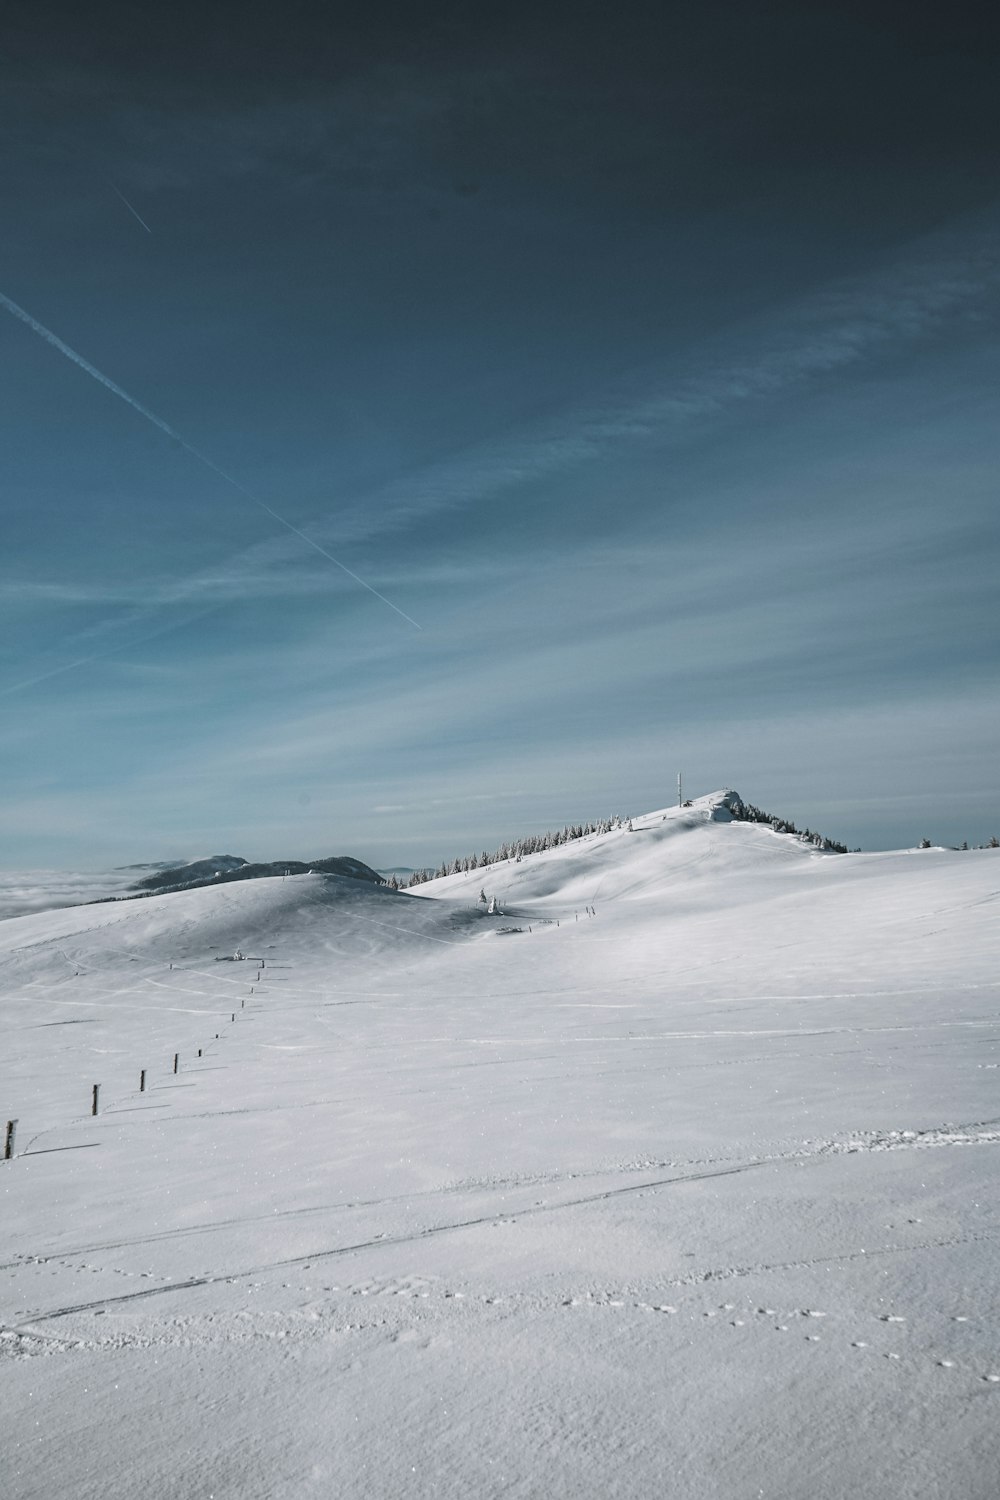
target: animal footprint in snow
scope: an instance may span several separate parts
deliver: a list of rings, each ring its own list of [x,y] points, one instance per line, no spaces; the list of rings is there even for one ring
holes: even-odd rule
[[[388,1295],[405,1296],[429,1296],[428,1289],[431,1284],[428,1278],[417,1275],[411,1275],[400,1277],[377,1277],[355,1285],[349,1289],[354,1296]]]
[[[422,1335],[419,1330],[413,1328],[409,1328],[396,1333],[392,1337],[392,1342],[399,1343],[415,1343],[421,1341]]]

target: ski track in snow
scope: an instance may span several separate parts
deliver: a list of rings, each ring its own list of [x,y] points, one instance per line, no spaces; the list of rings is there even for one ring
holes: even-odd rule
[[[804,1163],[832,1155],[1000,1144],[999,1118],[993,1120],[921,1130],[877,1131],[830,1140],[810,1141],[744,1161],[718,1158],[582,1168],[494,1180],[466,1181],[416,1194],[358,1199],[257,1216],[257,1221],[272,1223],[284,1217],[299,1218],[367,1208],[374,1208],[490,1192],[507,1194],[513,1189],[534,1190],[593,1177],[646,1172],[652,1167],[674,1170],[681,1175],[650,1178],[553,1203],[545,1203],[430,1227],[400,1239],[382,1237],[366,1242],[365,1249],[493,1222],[501,1217],[508,1222],[527,1215],[553,1213],[629,1194],[647,1192],[782,1163]],[[253,1216],[230,1219],[219,1219],[162,1233],[129,1237],[61,1250],[58,1256],[28,1256],[33,1263],[44,1264],[50,1259],[61,1262],[79,1256],[214,1233],[253,1222]],[[205,1279],[210,1280],[259,1274],[266,1267],[254,1267],[246,1271],[226,1272]],[[349,1253],[355,1245],[314,1252],[316,1257]],[[23,1257],[0,1263],[0,1272],[21,1265]],[[294,1262],[275,1262],[275,1267]],[[213,1118],[207,1115],[182,1118]],[[41,1154],[28,1150],[26,1156]]]
[[[625,1317],[654,1313],[672,1319],[678,1349],[689,1343],[691,1325],[700,1331],[713,1319],[716,1330],[746,1328],[750,1335],[797,1332],[809,1342],[837,1343],[892,1359],[964,1371],[986,1384],[1000,1384],[1000,1368],[970,1369],[968,1359],[942,1357],[940,1328],[925,1331],[914,1317],[898,1312],[870,1312],[847,1319],[812,1306],[762,1305],[757,1296],[707,1305],[702,1296],[687,1296],[712,1284],[838,1266],[857,1260],[937,1251],[1000,1238],[1000,1229],[991,1234],[860,1249],[832,1256],[708,1269],[684,1277],[664,1278],[652,1290],[622,1285],[567,1294],[473,1293],[420,1274],[369,1277],[339,1285],[311,1279],[293,1289],[308,1301],[284,1312],[247,1310],[171,1315],[145,1325],[141,1331],[120,1328],[106,1335],[60,1337],[38,1331],[37,1322],[91,1312],[102,1317],[108,1310],[161,1291],[182,1294],[223,1280],[230,1287],[239,1277],[207,1277],[75,1306],[25,1320],[20,1326],[0,1326],[0,1360],[77,1353],[114,1353],[129,1349],[208,1348],[222,1344],[252,1345],[279,1339],[294,1344],[374,1332],[394,1341],[438,1334],[443,1313],[466,1315],[466,1303],[492,1308],[496,1319],[539,1317],[564,1310],[613,1313]],[[309,1272],[326,1257],[322,1252],[242,1273],[247,1276],[302,1269]],[[975,1325],[983,1320],[974,1312],[949,1315],[952,1325]],[[355,1298],[378,1301],[378,1309],[360,1314]],[[804,1331],[822,1321],[823,1334]],[[956,1326],[952,1338],[957,1353],[961,1344]],[[82,1273],[96,1269],[84,1263],[75,1268]],[[423,1315],[427,1327],[413,1321]]]
[[[792,1162],[800,1163],[830,1155],[1000,1143],[1000,1130],[985,1129],[1000,1119],[971,1125],[919,1131],[868,1132],[864,1137],[806,1143],[802,1147],[724,1166],[689,1162],[685,1166],[705,1165],[707,1170],[666,1177],[651,1178],[574,1197],[555,1203],[547,1202],[428,1225],[408,1235],[379,1234],[367,1240],[313,1250],[302,1255],[172,1282],[51,1309],[25,1312],[14,1326],[14,1331],[31,1332],[31,1325],[98,1309],[103,1309],[222,1282],[231,1283],[305,1264],[425,1240],[435,1236],[502,1223],[511,1224],[528,1217],[555,1214],[633,1194],[643,1194],[708,1179],[737,1175],[762,1166]],[[865,1256],[870,1258],[1000,1238],[1000,1229],[994,1232],[927,1242],[877,1247],[810,1259],[712,1269],[664,1282],[671,1287],[684,1287],[710,1281],[837,1263]],[[144,1236],[61,1251],[57,1256],[30,1256],[0,1263],[0,1270],[15,1270],[27,1260],[36,1265],[55,1264],[65,1267],[80,1256],[167,1240],[209,1234],[247,1222],[232,1220],[175,1231],[168,1235]],[[423,1195],[435,1199],[448,1195],[488,1189],[507,1192],[515,1183],[465,1184]],[[578,1179],[586,1173],[540,1175],[527,1185],[532,1189]],[[375,1199],[341,1205],[342,1209],[382,1208],[388,1200]],[[295,1217],[337,1211],[326,1206],[294,1211]],[[622,1166],[620,1172],[635,1172],[635,1167]],[[133,1272],[115,1271],[117,1275],[132,1276]],[[608,1176],[605,1169],[592,1175]]]

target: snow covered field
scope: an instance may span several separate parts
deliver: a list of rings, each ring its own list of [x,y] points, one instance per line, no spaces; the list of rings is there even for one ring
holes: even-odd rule
[[[993,1500],[1000,1489],[1000,943],[1000,855],[993,851],[828,855],[760,825],[731,822],[719,795],[521,861],[435,881],[409,896],[330,876],[271,879],[13,918],[0,924],[0,1115],[19,1117],[16,1159],[0,1164],[0,1492],[7,1500],[382,1497],[893,1497]],[[486,917],[475,903],[482,886],[505,913]],[[90,1116],[91,1084],[101,1084],[100,1115]]]

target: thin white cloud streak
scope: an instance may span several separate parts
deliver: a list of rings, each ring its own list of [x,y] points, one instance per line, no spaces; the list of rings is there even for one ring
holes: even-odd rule
[[[513,715],[530,703],[542,708],[554,688],[584,679],[600,694],[629,677],[636,663],[661,659],[669,641],[682,642],[690,672],[713,671],[722,656],[727,671],[794,661],[806,646],[819,652],[833,641],[857,643],[856,629],[882,639],[893,616],[905,622],[908,639],[945,640],[959,626],[952,600],[954,577],[942,563],[954,543],[956,519],[921,493],[919,477],[903,474],[907,489],[907,526],[901,537],[898,514],[871,506],[863,492],[852,509],[838,509],[838,527],[831,533],[826,506],[816,505],[779,539],[769,530],[744,538],[738,551],[693,539],[553,547],[503,569],[469,567],[463,600],[475,593],[476,609],[464,609],[460,636],[438,636],[432,657],[424,657],[418,684],[399,683],[397,651],[384,639],[353,643],[347,655],[328,627],[317,627],[297,643],[254,640],[244,649],[221,639],[217,649],[200,648],[199,662],[149,681],[158,699],[175,692],[178,709],[201,690],[210,698],[223,682],[279,681],[294,695],[296,682],[330,681],[330,664],[335,662],[352,705],[345,749],[358,733],[380,739],[403,719],[420,735],[429,720],[433,733],[455,735],[483,696]],[[962,563],[961,601],[971,609],[989,584],[987,557]],[[845,589],[828,589],[829,578],[850,579],[864,600],[845,609]],[[109,700],[88,698],[88,712],[113,713],[114,691]],[[310,724],[295,720],[295,742],[306,744]],[[186,616],[142,637],[152,638],[199,616]],[[499,682],[495,681],[497,638],[503,639]],[[318,742],[333,747],[324,719]],[[114,650],[90,656],[121,654],[133,643],[126,640]],[[829,480],[835,499],[839,480]]]
[[[196,741],[170,769],[184,782],[227,772],[257,806],[280,800],[280,787],[326,780],[335,765],[338,784],[371,774],[380,783],[394,774],[375,747],[399,744],[403,725],[407,765],[419,781],[434,755],[454,764],[451,745],[480,772],[482,756],[509,737],[510,723],[526,726],[511,761],[563,754],[551,734],[600,743],[607,716],[630,745],[650,714],[706,723],[752,713],[751,700],[760,697],[770,714],[805,696],[817,710],[835,700],[847,711],[860,703],[906,696],[911,684],[896,670],[906,655],[947,645],[953,579],[934,558],[947,543],[948,519],[932,511],[902,544],[892,519],[876,511],[831,535],[815,514],[810,527],[776,539],[770,532],[746,538],[740,548],[673,545],[615,550],[583,548],[562,557],[537,557],[515,590],[481,598],[457,635],[442,639],[414,680],[384,656],[338,682],[335,704],[298,690],[322,675],[332,647],[328,634],[281,647],[280,657],[262,657],[256,644],[246,653],[253,670],[266,682],[279,675],[285,691],[281,712]],[[937,702],[956,676],[947,654],[934,670],[922,667],[927,703]],[[200,664],[208,682],[241,680],[240,658],[229,655]],[[981,683],[985,665],[969,663],[962,674]],[[896,570],[884,575],[883,561],[891,555]],[[635,715],[624,728],[617,714]]]
[[[909,341],[942,327],[951,316],[964,312],[1000,282],[1000,251],[996,229],[970,232],[962,252],[941,244],[942,236],[874,275],[830,286],[775,315],[773,323],[747,328],[738,342],[731,333],[715,341],[719,353],[702,352],[697,368],[682,376],[647,370],[632,377],[630,385],[645,384],[648,392],[565,413],[558,426],[512,433],[367,493],[354,508],[337,507],[337,536],[353,544],[412,526],[436,514],[495,500],[505,491],[579,468],[625,441],[667,442],[685,437],[697,423],[857,364],[897,342]],[[294,558],[287,546],[270,539],[240,551],[227,566],[191,578],[191,597],[206,589],[227,589],[238,595],[245,584],[263,591],[266,576]],[[290,572],[274,584],[276,592],[310,592],[308,579]],[[313,532],[331,524],[328,513],[309,522]],[[178,598],[188,586],[177,583]],[[733,345],[749,346],[745,354]]]
[[[7,697],[78,669],[116,656],[136,646],[179,630],[210,613],[219,606],[211,606],[179,619],[173,619],[139,636],[132,636],[116,645],[60,664],[6,686],[0,689],[0,698]]]
[[[381,63],[324,86],[321,94],[302,94],[291,100],[276,99],[237,110],[224,103],[195,112],[156,102],[124,109],[129,154],[120,160],[118,171],[148,192],[278,172],[292,190],[330,189],[372,200],[454,196],[454,176],[470,172],[458,135],[451,151],[443,151],[443,131],[457,104],[474,97],[485,110],[498,113],[511,106],[521,71],[509,56],[499,66],[484,60],[462,66],[451,59],[443,72],[396,63]],[[65,149],[75,151],[77,145],[67,139]]]
[[[270,598],[284,600],[325,595],[329,590],[329,576],[318,571],[256,572],[208,572],[191,577],[146,581],[135,587],[15,580],[0,583],[0,606],[29,607],[131,606],[132,612],[126,620],[119,616],[102,619],[63,638],[58,649],[66,652],[75,642],[79,651],[71,658],[0,688],[0,699],[87,666],[119,656],[133,648],[179,630],[233,603]],[[513,579],[524,571],[520,564],[480,561],[470,565],[440,561],[399,571],[398,582],[436,588],[478,585]],[[150,620],[155,610],[187,606],[185,613],[138,634],[127,634]],[[88,651],[79,649],[84,642],[98,643],[110,635],[118,637],[116,643]]]
[[[0,580],[0,606],[19,607],[144,606],[144,613],[153,608],[204,603],[207,597],[214,604],[228,604],[246,600],[304,598],[329,592],[329,574],[324,570],[237,567],[233,565],[194,574],[109,582],[61,581],[18,579]],[[397,561],[384,569],[401,583],[418,578],[421,586],[444,588],[474,581],[494,581],[517,575],[522,569],[519,563],[487,557],[469,561],[438,557],[421,562],[418,571]],[[83,629],[82,637],[115,621],[105,621]]]
[[[119,198],[128,210],[148,234],[152,236],[152,231],[150,227],[120,190],[116,187],[114,183],[109,183],[113,191]]]
[[[428,469],[421,477],[407,476],[368,496],[353,514],[338,511],[337,533],[352,543],[414,524],[435,513],[496,499],[505,490],[581,466],[622,441],[662,441],[683,436],[696,422],[858,362],[895,339],[912,339],[940,324],[947,316],[984,294],[997,279],[996,234],[982,232],[962,256],[929,256],[890,267],[880,278],[832,287],[786,311],[777,329],[768,329],[763,340],[771,345],[740,358],[721,350],[718,360],[702,359],[702,370],[673,381],[669,389],[635,399],[566,414],[562,431],[541,431],[499,440]],[[144,588],[144,597],[164,606],[198,602],[206,593],[236,599],[246,595],[301,596],[321,588],[319,576],[281,567],[295,559],[286,547],[269,540],[240,551],[226,566]],[[135,406],[111,381],[71,354],[89,372]],[[171,437],[176,437],[165,422],[138,408]],[[310,523],[315,531],[330,523],[323,515]],[[751,329],[743,341],[761,337]],[[310,537],[307,544],[328,556]],[[434,569],[423,585],[436,581]],[[98,601],[99,593],[79,597]]]
[[[0,291],[0,305],[103,386],[118,397],[187,452],[269,516],[282,527],[329,561],[415,628],[422,629],[413,619],[372,585],[269,505],[253,492],[187,441],[167,423],[133,397],[74,350],[53,332],[10,298]]]
[[[557,425],[530,427],[428,468],[422,475],[401,477],[366,497],[352,512],[337,508],[337,535],[356,542],[410,527],[433,515],[497,500],[506,492],[585,466],[624,442],[667,443],[685,439],[697,425],[739,407],[770,398],[824,376],[847,370],[896,345],[939,331],[953,317],[964,315],[1000,283],[1000,234],[991,226],[969,231],[960,247],[954,245],[955,236],[938,235],[874,275],[834,284],[743,329],[714,339],[685,374],[647,369],[632,376],[629,385],[647,390],[567,413]],[[317,517],[310,525],[321,534],[325,518]]]
[[[200,759],[191,784],[201,795],[177,808],[177,774],[144,769],[115,791],[101,789],[88,799],[89,826],[77,840],[81,859],[104,850],[110,859],[163,857],[171,848],[183,855],[223,846],[254,858],[276,857],[295,848],[305,855],[325,843],[321,828],[336,829],[336,845],[382,867],[400,863],[401,850],[414,850],[406,863],[429,863],[572,818],[648,810],[669,804],[675,793],[673,766],[683,765],[693,793],[733,784],[749,799],[802,822],[817,822],[817,805],[823,806],[822,831],[869,848],[909,845],[929,830],[882,803],[901,793],[900,766],[926,812],[933,790],[949,783],[966,786],[969,757],[987,767],[998,729],[997,708],[979,692],[953,692],[929,702],[923,691],[887,704],[817,712],[813,705],[752,704],[721,721],[695,713],[657,730],[630,734],[626,754],[616,725],[576,743],[542,737],[527,739],[515,754],[491,741],[472,760],[460,739],[447,754],[409,755],[397,786],[385,766],[344,766],[329,797],[300,809],[248,782],[244,773],[219,753]],[[959,792],[942,839],[985,837],[996,831],[981,791]],[[412,804],[436,803],[427,816],[395,831],[370,812],[375,787],[408,796]],[[45,804],[50,817],[79,813],[79,798],[68,791]],[[494,791],[495,804],[465,804],[486,781]],[[0,812],[15,830],[24,821],[14,802]],[[859,815],[853,810],[859,785],[866,796]],[[328,769],[335,755],[328,746],[323,763]]]
[[[338,509],[337,536],[350,544],[410,527],[433,515],[494,500],[506,490],[580,468],[624,442],[667,442],[685,437],[693,427],[737,406],[766,399],[821,376],[848,369],[896,343],[910,341],[943,327],[952,316],[967,314],[1000,280],[997,230],[991,226],[969,231],[958,250],[954,235],[934,237],[876,275],[833,285],[795,304],[764,328],[750,327],[741,338],[751,349],[744,356],[733,349],[733,336],[718,340],[719,356],[702,355],[699,369],[671,379],[656,393],[565,414],[561,427],[502,438],[368,494],[352,512]],[[157,605],[195,603],[207,593],[240,599],[248,592],[288,597],[316,591],[316,575],[287,567],[296,560],[287,546],[270,540],[242,550],[226,566],[152,587]],[[289,523],[204,456],[0,292],[0,303],[266,512],[411,623],[417,623],[305,533]],[[29,679],[5,691],[12,692],[141,643],[144,636]],[[326,514],[309,523],[314,531],[331,524]],[[665,380],[647,371],[643,377],[647,385]],[[406,576],[420,584],[421,571],[411,567]]]
[[[501,800],[499,793],[471,793],[424,799],[419,803],[396,803],[375,805],[371,809],[372,814],[387,815],[436,808],[452,808],[457,805],[491,804]]]

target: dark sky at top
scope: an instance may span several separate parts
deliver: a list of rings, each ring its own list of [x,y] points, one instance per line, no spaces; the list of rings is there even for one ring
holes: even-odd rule
[[[405,863],[516,833],[525,825],[663,803],[681,760],[699,791],[733,781],[745,796],[865,844],[914,841],[937,816],[940,837],[978,837],[994,725],[979,718],[995,681],[994,504],[998,193],[998,12],[981,5],[535,4],[415,6],[6,6],[0,36],[0,291],[284,518],[275,522],[14,317],[0,311],[4,524],[0,673],[14,801],[10,861],[76,862],[232,844],[260,857],[314,840]],[[283,525],[309,535],[423,627],[418,633]]]

